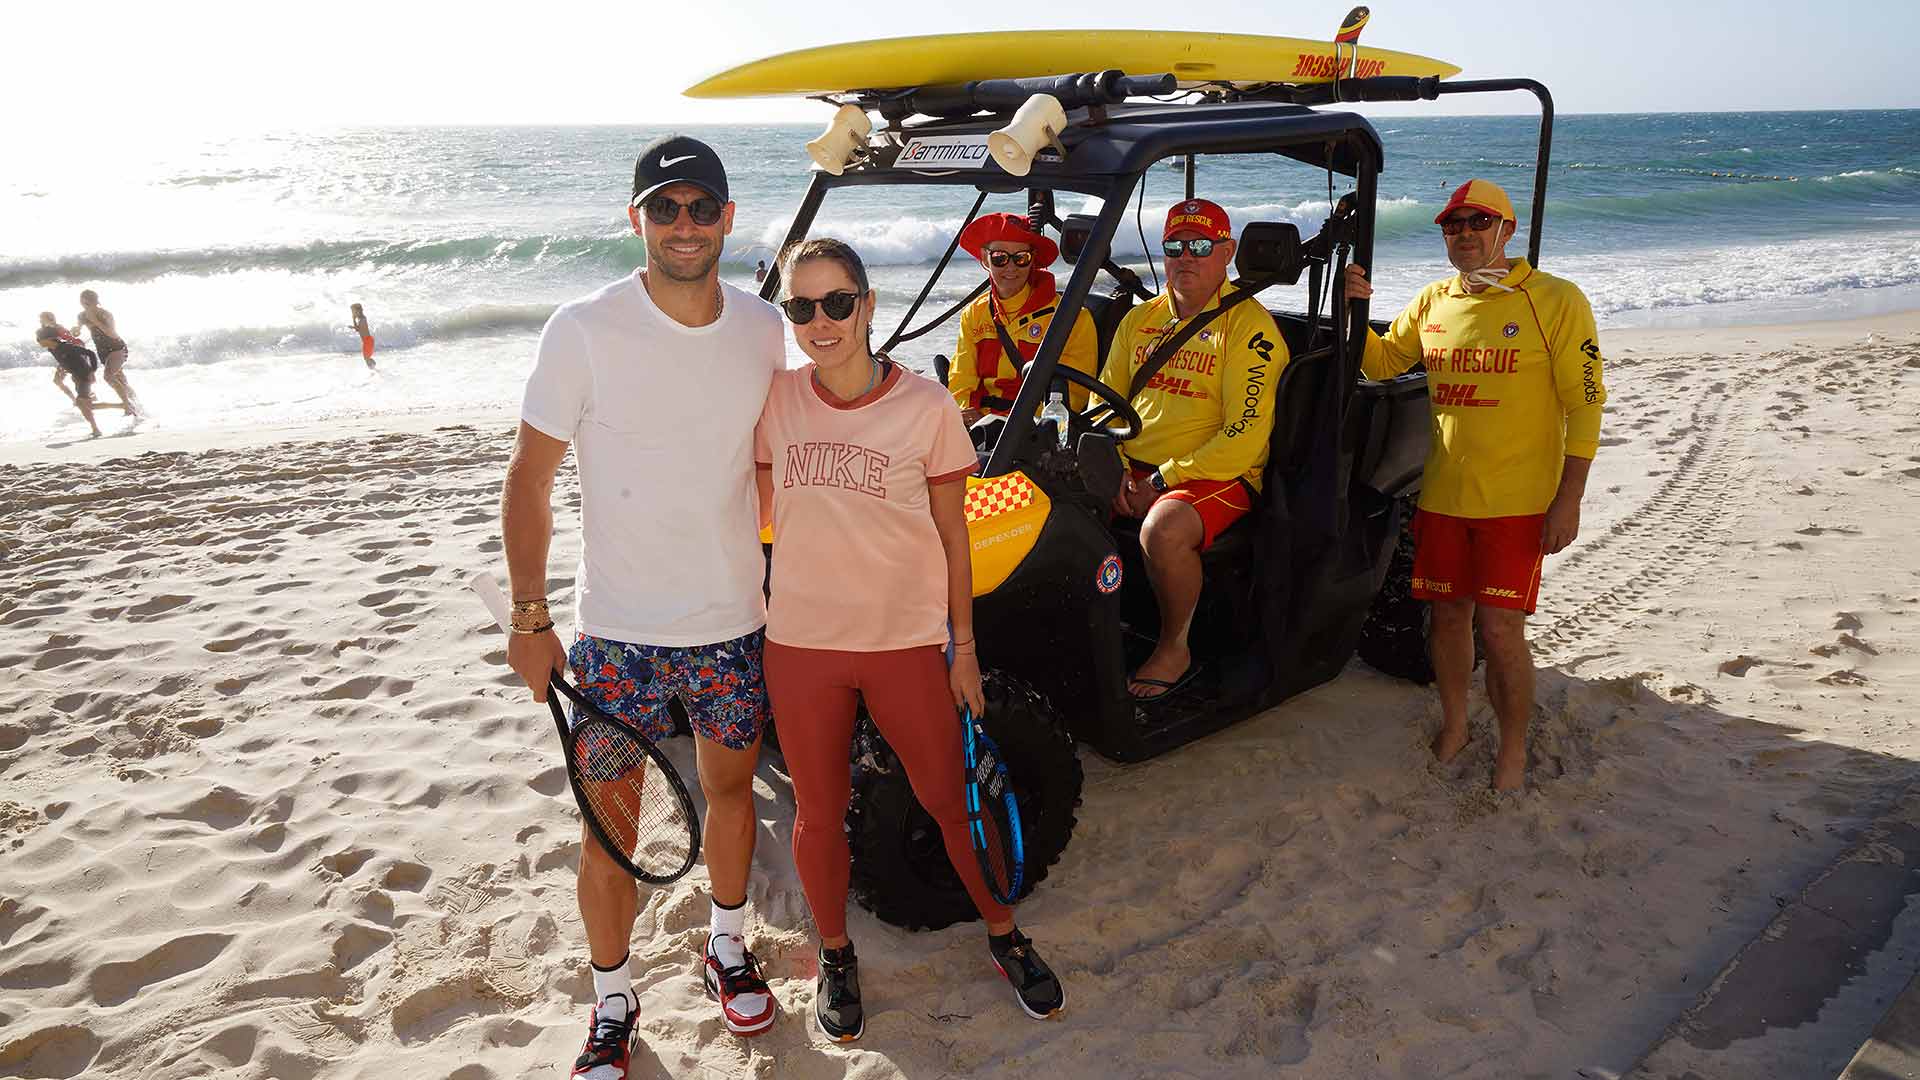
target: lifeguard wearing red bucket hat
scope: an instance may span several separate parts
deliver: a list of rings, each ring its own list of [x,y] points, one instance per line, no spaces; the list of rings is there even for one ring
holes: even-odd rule
[[[997,241],[1026,243],[1032,246],[1034,256],[1033,265],[1036,270],[1050,265],[1058,257],[1058,248],[1055,242],[1043,234],[1033,229],[1026,217],[1011,213],[992,213],[976,218],[963,229],[959,238],[959,246],[977,259],[983,258],[984,245]]]
[[[960,332],[948,378],[948,388],[969,424],[989,413],[1004,415],[1021,384],[1020,370],[1034,358],[1060,308],[1054,275],[1045,269],[1059,257],[1058,245],[1018,213],[991,213],[971,221],[960,233],[958,244],[986,266],[995,284],[965,307],[960,319]],[[1058,361],[1096,378],[1099,370],[1098,339],[1090,316],[1083,308],[1075,313],[1073,327]],[[1031,247],[1032,261],[1026,266],[991,267],[987,244],[1016,243]],[[1085,409],[1088,391],[1070,384],[1067,394],[1068,405],[1075,410]]]

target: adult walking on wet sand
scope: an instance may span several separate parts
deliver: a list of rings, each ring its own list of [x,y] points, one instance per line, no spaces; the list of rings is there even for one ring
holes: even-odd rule
[[[57,366],[53,381],[77,408],[91,429],[91,437],[98,438],[102,435],[94,416],[94,406],[92,398],[92,383],[97,362],[93,353],[67,336],[57,327],[41,327],[36,332],[36,342],[52,354]],[[72,391],[67,390],[65,380],[69,375],[73,378],[76,388]]]
[[[102,368],[101,377],[118,395],[122,409],[131,417],[142,415],[137,400],[122,370],[128,358],[128,348],[118,331],[116,322],[111,312],[100,306],[96,291],[90,289],[80,292],[81,309],[72,332],[77,336],[83,328],[90,333]]]
[[[1432,750],[1442,763],[1453,759],[1468,742],[1467,695],[1473,664],[1476,621],[1487,652],[1487,691],[1502,733],[1491,784],[1498,791],[1520,790],[1525,781],[1527,728],[1533,706],[1534,671],[1524,623],[1536,604],[1544,554],[1556,553],[1576,539],[1587,476],[1597,448],[1606,394],[1594,315],[1579,287],[1507,256],[1504,248],[1517,229],[1517,217],[1503,189],[1478,178],[1458,187],[1436,219],[1456,275],[1426,286],[1381,336],[1369,332],[1362,368],[1369,378],[1388,378],[1423,362],[1428,369],[1434,433],[1414,524],[1413,596],[1431,603],[1430,650],[1444,718]],[[1363,266],[1349,265],[1344,285],[1350,299],[1373,295]]]

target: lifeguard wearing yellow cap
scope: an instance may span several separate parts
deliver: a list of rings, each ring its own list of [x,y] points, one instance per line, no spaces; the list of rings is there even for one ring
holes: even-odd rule
[[[1435,224],[1439,224],[1458,209],[1465,208],[1481,211],[1493,215],[1505,221],[1517,222],[1517,217],[1507,194],[1498,185],[1484,179],[1472,179],[1455,190],[1446,205],[1434,219]]]

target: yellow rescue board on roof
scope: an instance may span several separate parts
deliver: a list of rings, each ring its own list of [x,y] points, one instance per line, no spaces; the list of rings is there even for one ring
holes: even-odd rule
[[[1129,75],[1174,74],[1181,83],[1324,83],[1334,79],[1336,59],[1331,41],[1257,35],[1172,31],[1096,30],[990,31],[986,32],[906,37],[824,46],[776,55],[721,72],[685,90],[686,96],[702,98],[801,95],[949,84],[982,79],[1033,77],[1118,69]],[[1460,67],[1428,57],[1378,48],[1359,47],[1356,76],[1452,77]],[[1342,68],[1353,52],[1350,45],[1341,51]]]

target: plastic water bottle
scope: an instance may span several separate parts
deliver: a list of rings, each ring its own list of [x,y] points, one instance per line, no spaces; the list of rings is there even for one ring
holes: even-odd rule
[[[1065,451],[1068,447],[1069,435],[1069,411],[1061,392],[1054,390],[1040,412],[1041,423],[1051,420],[1056,424],[1056,432],[1059,450]]]

